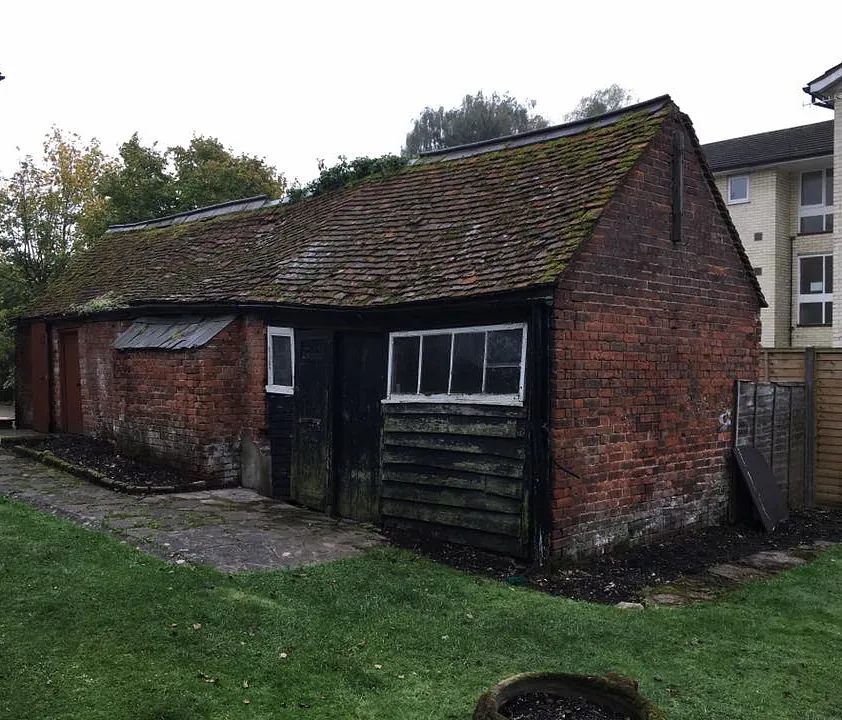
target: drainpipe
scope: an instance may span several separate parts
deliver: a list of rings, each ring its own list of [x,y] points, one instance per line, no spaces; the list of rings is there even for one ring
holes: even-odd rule
[[[794,247],[795,235],[790,235],[790,251],[789,262],[790,272],[789,291],[788,304],[790,320],[789,321],[789,338],[788,347],[793,348],[793,331],[794,327],[793,320],[793,304],[792,299],[794,287],[793,275]]]

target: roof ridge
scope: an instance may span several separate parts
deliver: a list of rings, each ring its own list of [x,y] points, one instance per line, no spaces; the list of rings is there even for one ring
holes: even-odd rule
[[[673,101],[669,94],[666,94],[592,117],[551,126],[441,149],[423,152],[411,164],[457,159],[499,150],[518,147],[574,135],[594,129],[609,126],[621,121],[624,116],[645,110],[655,113]]]
[[[111,225],[106,229],[106,233],[126,232],[150,228],[160,228],[238,212],[281,204],[281,200],[269,200],[269,195],[263,194],[244,198],[231,200],[169,215],[136,222]]]
[[[833,125],[834,119],[829,119],[800,125],[754,133],[741,136],[725,138],[721,140],[705,143],[700,146],[704,149],[714,145],[729,142],[735,142],[749,139],[758,138],[765,135],[772,135],[778,133],[782,133],[825,125]]]

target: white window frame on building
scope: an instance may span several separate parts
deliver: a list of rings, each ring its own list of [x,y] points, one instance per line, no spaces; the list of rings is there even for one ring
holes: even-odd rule
[[[799,235],[833,232],[833,168],[824,168],[816,170],[805,171],[800,174],[799,191]],[[821,201],[805,204],[804,200],[805,184],[805,177],[821,175]],[[813,223],[808,230],[804,230],[807,223]]]
[[[738,204],[750,202],[750,174],[741,174],[737,175],[728,176],[727,181],[727,200],[728,204]],[[738,181],[744,181],[745,185],[745,190],[743,194],[735,195],[735,191],[739,185]]]
[[[833,300],[833,254],[815,254],[798,256],[798,326],[827,326],[832,324]],[[805,278],[804,260],[821,259],[821,278],[815,272],[812,279]],[[805,321],[805,315],[808,306],[818,305],[820,310],[820,322],[812,321]],[[811,263],[814,267],[817,263]]]
[[[502,405],[522,405],[524,400],[527,336],[526,323],[512,323],[389,333],[387,392],[385,403],[420,402],[493,404]],[[520,331],[520,347],[519,358],[515,345],[510,347],[514,352],[510,356],[494,358],[494,352],[507,352],[503,346],[498,350],[491,345],[495,333],[506,333],[512,340],[512,331]],[[438,345],[435,351],[442,362],[435,367],[424,364],[424,348],[429,342],[431,358],[433,337]],[[497,374],[497,382],[511,385],[511,392],[496,392],[488,390],[493,374]],[[399,358],[408,363],[401,372],[408,381],[409,387],[400,387],[395,365]],[[466,361],[461,370],[454,363],[458,341],[464,350]],[[431,369],[430,375],[438,375],[430,384],[437,384],[437,391],[425,391],[423,385],[427,378],[426,369]],[[457,383],[472,384],[478,388],[473,391],[461,391],[454,386],[454,376]],[[396,351],[396,341],[403,343],[403,348]],[[411,341],[417,337],[417,352]],[[472,352],[475,356],[472,363],[468,357]]]
[[[294,332],[292,328],[269,326],[267,330],[267,380],[266,391],[271,393],[286,394],[293,394],[294,390],[295,357],[294,344]],[[287,376],[282,378],[275,378],[275,372],[274,355],[276,351],[274,338],[288,338],[289,367]]]

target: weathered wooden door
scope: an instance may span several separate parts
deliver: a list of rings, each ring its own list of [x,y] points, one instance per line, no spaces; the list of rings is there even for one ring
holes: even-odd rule
[[[39,432],[49,432],[51,423],[50,412],[49,379],[49,370],[50,364],[47,328],[45,322],[37,322],[32,325],[30,332],[30,345],[29,350],[32,393],[33,416],[32,423],[33,429]]]
[[[69,433],[82,433],[82,427],[81,388],[80,363],[78,341],[78,333],[74,330],[61,332],[59,337],[60,343],[60,368],[61,410],[62,430]]]
[[[335,485],[336,513],[341,516],[361,521],[373,521],[379,519],[379,485],[381,401],[384,395],[386,384],[387,344],[383,334],[361,333],[343,333],[337,337],[337,406],[335,434]]]
[[[293,430],[290,487],[290,495],[293,500],[311,508],[331,512],[331,481],[333,450],[332,406],[333,392],[333,335],[331,331],[311,330],[295,330],[296,358]]]

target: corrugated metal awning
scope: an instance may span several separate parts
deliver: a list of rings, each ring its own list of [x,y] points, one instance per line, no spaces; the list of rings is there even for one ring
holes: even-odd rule
[[[115,339],[113,346],[117,350],[136,349],[154,349],[185,350],[205,345],[232,321],[235,316],[229,315],[221,317],[207,318],[186,316],[174,317],[144,317],[136,319],[129,328]]]

